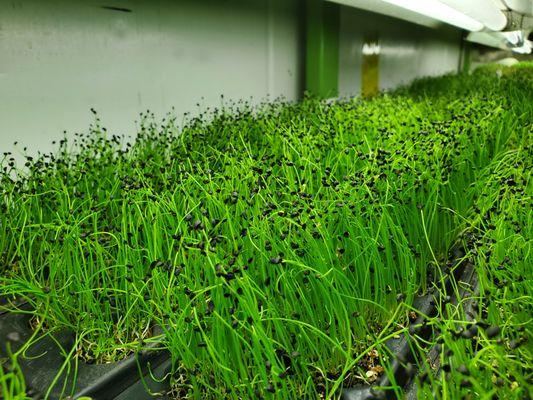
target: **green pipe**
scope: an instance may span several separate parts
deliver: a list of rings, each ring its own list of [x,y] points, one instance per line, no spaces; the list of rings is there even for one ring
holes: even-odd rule
[[[339,30],[340,8],[338,4],[331,3],[320,0],[307,0],[306,5],[306,28],[305,89],[310,94],[324,98],[333,97],[338,95],[339,40]]]
[[[464,56],[463,62],[462,71],[467,73],[470,71],[471,65],[471,46],[470,44],[465,42],[464,53],[463,58]]]

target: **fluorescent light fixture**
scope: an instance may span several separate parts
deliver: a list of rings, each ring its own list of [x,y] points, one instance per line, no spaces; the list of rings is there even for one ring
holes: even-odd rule
[[[512,51],[516,53],[523,54],[531,54],[532,50],[532,46],[533,42],[527,40],[520,46],[511,48]]]
[[[512,51],[516,53],[523,54],[530,54],[532,50],[531,43],[527,38],[529,32],[519,31],[514,31],[510,32],[502,32],[506,40],[506,44],[510,49]]]
[[[524,40],[523,35],[521,31],[513,31],[509,32],[505,32],[501,34],[505,37],[509,47],[518,47],[522,45],[523,45]]]
[[[487,29],[494,31],[499,31],[505,28],[507,24],[507,19],[505,14],[499,9],[499,5],[493,1],[489,0],[439,0],[443,3],[467,16],[468,16],[482,23]]]
[[[507,10],[508,8],[504,2],[503,0],[492,0],[492,2],[499,8],[497,9],[503,10]]]
[[[533,15],[533,1],[529,0],[504,0],[504,1],[508,8],[512,10],[521,14],[529,15]]]
[[[404,8],[416,13],[433,18],[469,31],[481,31],[485,26],[480,22],[437,0],[382,0],[390,4]]]
[[[405,8],[393,5],[384,1],[378,0],[327,0],[327,1],[372,12],[388,16],[431,28],[437,28],[441,25],[441,21],[411,11]]]
[[[510,50],[517,53],[526,54],[530,54],[532,50],[532,42],[526,39],[529,32],[519,31],[513,31],[509,32],[473,32],[469,33],[466,39],[468,41],[502,49],[505,50]]]
[[[466,38],[467,41],[480,44],[491,47],[499,48],[508,50],[501,36],[491,32],[470,32]]]

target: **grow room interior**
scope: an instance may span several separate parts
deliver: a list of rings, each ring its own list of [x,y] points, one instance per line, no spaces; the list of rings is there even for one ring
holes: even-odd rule
[[[533,0],[74,0],[0,0],[0,398],[5,399],[531,399],[533,385],[532,322],[532,204],[533,60],[532,56]]]

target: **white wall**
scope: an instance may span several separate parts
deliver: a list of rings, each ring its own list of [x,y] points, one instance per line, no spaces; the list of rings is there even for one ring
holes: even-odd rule
[[[390,17],[348,7],[341,6],[339,50],[340,55],[339,70],[339,96],[346,96],[359,95],[361,91],[361,72],[363,39],[367,35],[377,36],[380,45],[379,66],[379,89],[389,89],[409,82],[418,77],[436,75],[458,71],[461,48],[461,36],[460,31],[452,28],[432,29],[410,23]]]
[[[19,147],[28,146],[30,153],[51,151],[51,141],[61,138],[64,129],[70,134],[87,131],[93,117],[88,109],[95,107],[109,132],[131,134],[135,132],[135,121],[140,111],[151,109],[160,118],[174,106],[178,116],[184,112],[197,113],[209,106],[220,106],[222,93],[228,99],[253,98],[254,102],[283,95],[290,100],[298,99],[302,90],[304,63],[302,26],[304,15],[303,0],[0,0],[0,152],[13,150],[12,142],[19,141]],[[342,96],[359,94],[361,85],[361,52],[364,35],[376,34],[380,41],[380,89],[387,89],[421,76],[457,71],[460,52],[460,32],[453,29],[434,30],[389,17],[342,6],[340,28],[339,92]],[[131,12],[112,11],[101,6],[127,7]]]
[[[302,89],[301,26],[296,0],[0,0],[0,151],[11,151],[13,141],[18,140],[21,147],[27,145],[31,153],[51,150],[51,140],[61,138],[63,129],[71,133],[86,131],[92,119],[90,107],[97,109],[106,127],[113,133],[135,133],[134,121],[139,112],[148,108],[162,116],[174,106],[177,114],[188,111],[198,112],[197,102],[203,110],[208,106],[219,106],[221,93],[228,99],[252,98],[257,101],[282,95],[291,100],[297,99]],[[128,8],[132,12],[123,12],[104,9],[104,5]]]

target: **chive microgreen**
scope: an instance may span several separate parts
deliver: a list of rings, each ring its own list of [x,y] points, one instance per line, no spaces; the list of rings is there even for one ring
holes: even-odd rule
[[[500,393],[502,398],[527,391],[532,355],[527,343],[531,329],[531,272],[528,265],[531,243],[531,155],[532,75],[530,66],[510,69],[499,78],[492,71],[420,80],[407,87],[367,100],[353,99],[328,102],[309,97],[296,104],[279,102],[254,108],[241,102],[190,119],[180,126],[171,114],[159,123],[150,112],[140,114],[139,131],[133,141],[108,133],[97,117],[88,134],[62,138],[56,152],[27,158],[20,169],[10,153],[2,153],[0,179],[0,296],[26,298],[43,334],[65,328],[76,332],[79,341],[69,357],[95,363],[119,361],[157,336],[173,358],[172,395],[181,398],[338,398],[342,387],[373,381],[390,370],[385,341],[403,332],[415,338],[422,327],[431,326],[438,334],[443,378],[436,377],[430,368],[418,377],[421,392],[432,396],[429,383],[447,398],[459,398],[469,390]],[[459,306],[442,294],[442,313],[418,326],[406,327],[413,315],[413,300],[433,287],[442,290],[443,276],[448,276],[459,258],[476,266],[480,284],[476,321],[468,318]],[[25,388],[14,380],[18,375],[0,368],[0,391]],[[415,365],[406,362],[405,373],[415,375]],[[460,243],[465,252],[450,256]],[[427,344],[415,343],[422,352]]]

